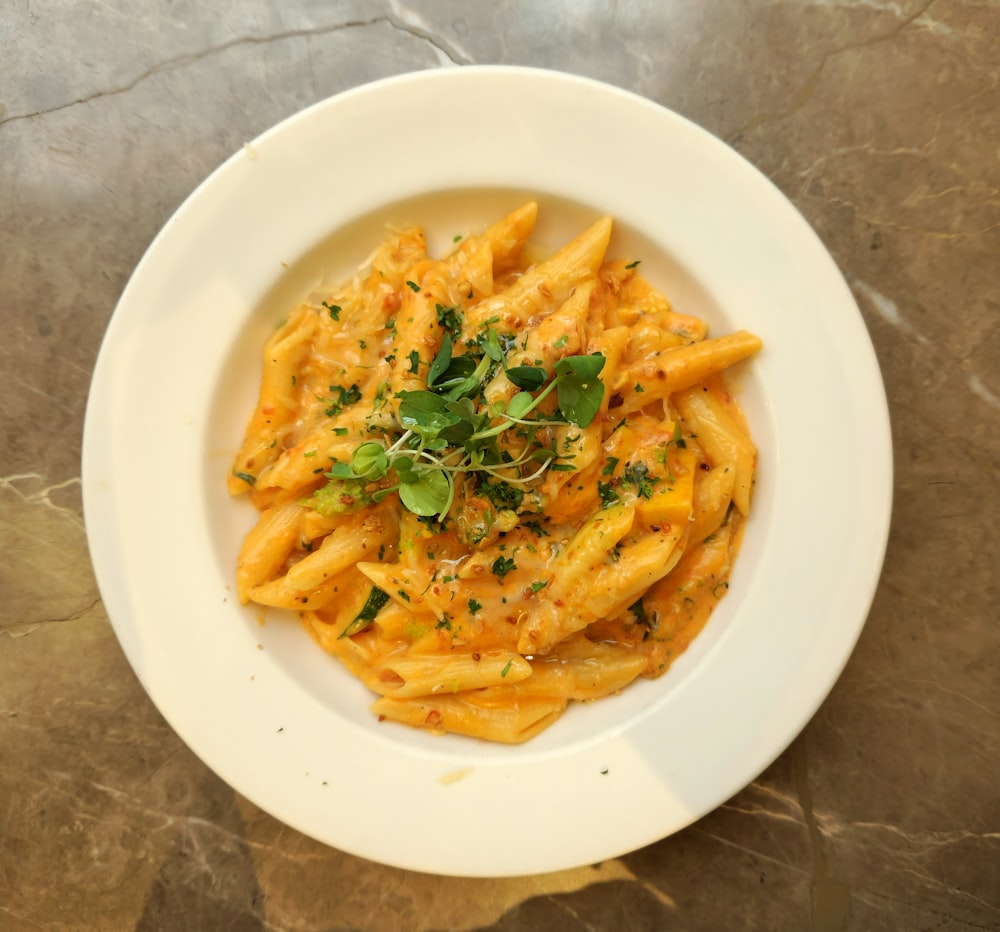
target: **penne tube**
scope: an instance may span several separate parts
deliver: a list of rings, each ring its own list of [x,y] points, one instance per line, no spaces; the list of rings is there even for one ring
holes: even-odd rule
[[[371,509],[346,516],[323,540],[321,545],[289,569],[285,577],[288,587],[298,591],[305,591],[324,585],[328,580],[364,560],[369,560],[394,542],[398,535],[398,523],[395,511],[391,506],[379,505]]]
[[[246,535],[238,557],[236,575],[238,596],[242,604],[248,603],[250,589],[272,578],[280,569],[296,544],[300,531],[304,509],[296,502],[263,512],[256,526]]]
[[[394,721],[440,734],[450,732],[502,743],[516,744],[526,741],[554,723],[566,708],[566,702],[547,698],[526,698],[514,704],[485,706],[465,696],[460,695],[406,700],[384,697],[372,704],[372,710],[379,718]]]
[[[278,440],[284,428],[293,420],[297,402],[294,391],[296,372],[309,353],[309,341],[315,329],[315,316],[305,307],[301,307],[276,332],[267,343],[263,356],[262,381],[257,405],[246,431],[243,444],[235,459],[227,484],[230,493],[235,494],[246,491],[254,484],[259,473],[277,458],[280,452],[276,449]]]
[[[612,386],[614,391],[620,392],[638,384],[643,387],[643,393],[630,395],[630,403],[621,407],[619,414],[627,415],[640,407],[702,383],[711,376],[724,370],[759,351],[763,344],[758,337],[746,331],[740,331],[733,334],[688,344],[682,347],[666,351],[632,365],[618,373]]]
[[[738,422],[729,412],[716,383],[712,388],[705,386],[679,393],[674,400],[687,429],[697,436],[698,442],[707,455],[712,465],[729,464],[735,471],[732,499],[743,516],[748,515],[756,465],[756,447]]]
[[[610,218],[604,217],[550,258],[529,269],[507,290],[468,309],[464,318],[462,336],[465,341],[473,339],[487,321],[497,318],[501,328],[517,332],[523,329],[535,315],[543,314],[545,308],[563,304],[577,287],[595,275],[602,261],[610,238],[612,223]]]
[[[728,463],[722,463],[701,476],[700,481],[696,484],[690,533],[691,542],[699,542],[711,534],[721,525],[727,514],[732,497],[736,476],[736,469]]]
[[[643,592],[673,569],[683,553],[682,541],[688,529],[672,527],[658,533],[649,533],[638,542],[621,550],[616,562],[592,568],[585,582],[572,591],[562,581],[562,575],[556,576],[562,585],[552,588],[551,602],[546,602],[524,615],[519,627],[518,650],[527,655],[548,654],[557,643],[602,618],[613,617],[638,598]]]
[[[532,672],[531,664],[517,653],[502,651],[485,651],[450,655],[445,657],[407,656],[388,658],[373,669],[365,683],[375,692],[397,698],[406,698],[459,692],[493,686],[509,685],[529,677]]]
[[[576,637],[560,645],[557,651],[545,657],[532,660],[532,675],[518,684],[517,690],[520,695],[557,697],[577,701],[595,700],[619,692],[643,672],[646,666],[646,658],[625,647],[615,644],[597,644],[580,637]],[[584,649],[565,650],[567,643],[576,645],[583,641],[588,646]]]
[[[461,243],[442,263],[445,276],[460,286],[471,286],[472,298],[488,296],[494,293],[493,280],[516,266],[518,260],[534,228],[537,219],[538,207],[536,202],[530,201],[513,211],[498,222],[490,226],[482,233],[465,238]],[[470,300],[468,288],[459,287],[458,293],[454,295],[452,303],[466,302]]]

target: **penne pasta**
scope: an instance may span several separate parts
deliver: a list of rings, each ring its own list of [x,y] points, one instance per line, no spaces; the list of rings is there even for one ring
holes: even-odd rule
[[[420,228],[391,230],[354,277],[300,305],[266,343],[258,400],[227,480],[230,493],[247,495],[259,514],[236,559],[237,591],[242,602],[295,613],[315,641],[375,695],[371,710],[381,720],[503,743],[522,743],[556,722],[571,702],[593,702],[628,688],[639,677],[659,677],[698,634],[723,596],[751,506],[757,455],[745,418],[724,380],[724,371],[761,349],[761,340],[744,331],[708,339],[706,321],[678,310],[637,271],[638,260],[606,257],[613,223],[602,217],[559,250],[537,263],[530,241],[539,207],[530,201],[437,258],[429,254]]]

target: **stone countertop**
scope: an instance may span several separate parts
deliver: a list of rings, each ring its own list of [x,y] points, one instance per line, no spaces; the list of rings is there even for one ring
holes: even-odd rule
[[[247,2],[19,0],[0,9],[0,437],[0,929],[538,930],[651,929],[1000,930],[1000,618],[998,593],[1000,506],[1000,6],[988,0],[599,2]],[[245,142],[297,110],[349,87],[391,74],[474,63],[539,65],[594,77],[643,94],[707,128],[757,165],[795,203],[826,243],[856,296],[882,367],[894,426],[895,506],[884,571],[866,627],[844,673],[812,721],[784,755],[739,794],[683,832],[613,861],[543,876],[490,880],[439,878],[376,865],[323,846],[266,816],[209,772],[168,727],[133,676],[108,622],[92,573],[82,521],[79,466],[83,413],[99,343],[126,280],[157,231],[201,179]]]

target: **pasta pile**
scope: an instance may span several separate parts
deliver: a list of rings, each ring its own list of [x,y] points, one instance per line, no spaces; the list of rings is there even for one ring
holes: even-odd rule
[[[742,413],[724,384],[723,371],[761,349],[761,340],[746,331],[709,339],[704,321],[679,313],[639,275],[637,260],[605,258],[613,222],[604,217],[548,258],[533,261],[530,243],[538,206],[530,202],[438,259],[429,255],[421,228],[391,230],[353,280],[296,308],[265,345],[259,399],[227,483],[231,494],[247,493],[260,515],[238,556],[237,585],[241,602],[294,610],[321,645],[378,695],[371,709],[382,719],[500,742],[525,741],[555,722],[571,703],[617,693],[638,677],[659,677],[696,636],[724,592],[750,506],[757,454]]]

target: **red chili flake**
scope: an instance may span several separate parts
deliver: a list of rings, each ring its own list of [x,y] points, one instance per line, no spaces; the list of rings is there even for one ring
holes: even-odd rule
[[[426,717],[425,722],[428,726],[435,727],[440,725],[442,721],[442,715],[436,710],[431,710]]]

